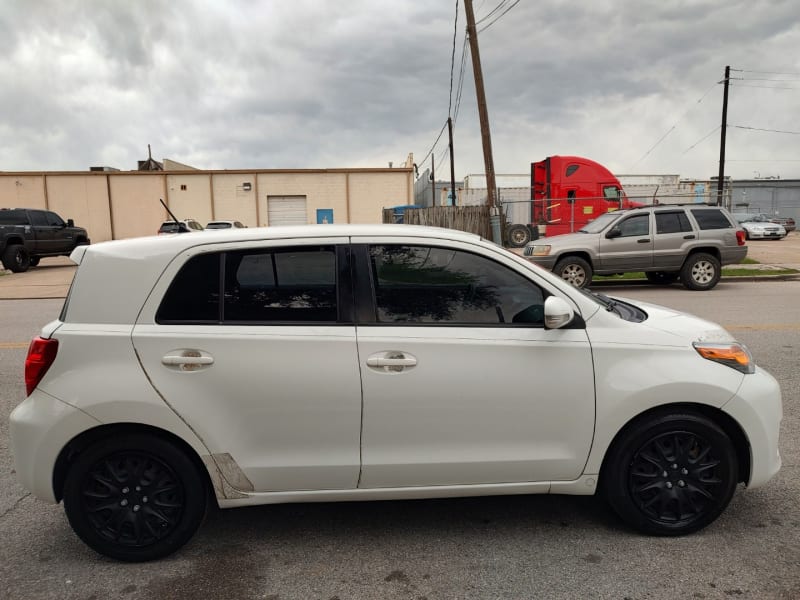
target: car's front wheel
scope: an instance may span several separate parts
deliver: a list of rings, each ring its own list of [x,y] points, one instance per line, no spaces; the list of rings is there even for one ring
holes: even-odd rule
[[[698,252],[688,257],[685,262],[680,272],[680,280],[687,289],[698,291],[710,290],[719,282],[721,275],[721,267],[720,262],[715,256],[706,253]]]
[[[66,514],[73,529],[86,544],[99,553],[122,561],[146,561],[163,557],[183,546],[196,532],[206,512],[206,486],[197,465],[177,446],[159,437],[142,434],[126,434],[100,440],[79,454],[69,470],[64,487],[64,502]]]
[[[559,260],[555,266],[553,272],[566,281],[577,287],[581,288],[588,287],[591,282],[593,273],[591,265],[585,259],[575,256],[571,256]]]
[[[657,413],[632,424],[615,441],[606,458],[601,475],[601,489],[610,505],[623,521],[641,532],[656,535],[683,535],[699,530],[714,521],[729,504],[738,482],[738,468],[737,455],[731,439],[720,427],[706,417],[691,413]]]

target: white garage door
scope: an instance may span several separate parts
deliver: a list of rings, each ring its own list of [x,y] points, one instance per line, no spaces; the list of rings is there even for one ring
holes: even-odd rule
[[[268,206],[268,222],[270,226],[299,225],[307,225],[308,222],[305,196],[268,196],[267,200]]]

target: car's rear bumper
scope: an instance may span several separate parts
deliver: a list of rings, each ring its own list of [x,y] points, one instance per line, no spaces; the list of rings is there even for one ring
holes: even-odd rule
[[[98,425],[98,421],[74,407],[65,403],[46,393],[37,389],[25,400],[13,410],[10,416],[9,429],[15,468],[19,482],[36,497],[49,502],[57,502],[53,486],[53,474],[56,461],[61,451],[67,443],[79,434]]]

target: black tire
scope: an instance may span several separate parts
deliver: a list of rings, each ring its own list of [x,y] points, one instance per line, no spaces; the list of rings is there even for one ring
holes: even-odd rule
[[[29,260],[29,266],[32,267],[37,267],[40,262],[40,257],[36,256],[32,256]]]
[[[696,253],[689,256],[685,262],[680,272],[680,278],[683,285],[688,289],[696,291],[703,291],[712,289],[719,282],[721,275],[721,266],[719,261],[715,256],[705,253]]]
[[[118,560],[136,562],[156,559],[169,555],[184,545],[194,535],[205,515],[207,503],[206,486],[197,466],[186,453],[171,443],[155,436],[131,433],[101,440],[79,454],[66,477],[63,496],[66,515],[74,531],[89,547],[102,554]]]
[[[627,428],[614,443],[606,458],[601,475],[601,490],[611,507],[625,523],[641,532],[653,535],[670,536],[685,535],[701,529],[715,520],[729,504],[738,484],[738,468],[737,455],[732,441],[722,429],[706,417],[691,413],[670,414],[661,413],[649,416]]]
[[[645,275],[649,282],[658,285],[669,285],[675,282],[678,278],[679,274],[676,272],[669,272],[659,271],[657,272],[646,272]]]
[[[16,273],[27,271],[30,265],[30,257],[26,248],[20,244],[9,244],[2,256],[2,262],[4,267],[9,270]]]
[[[509,225],[506,231],[506,238],[510,247],[518,248],[526,246],[531,240],[531,231],[527,226],[519,224]]]
[[[557,262],[553,271],[557,275],[566,281],[577,287],[582,288],[588,287],[591,282],[593,274],[591,265],[585,260],[576,256],[571,256],[562,259]]]

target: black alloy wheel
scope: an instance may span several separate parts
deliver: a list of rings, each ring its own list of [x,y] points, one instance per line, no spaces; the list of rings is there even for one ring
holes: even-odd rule
[[[129,434],[110,439],[102,440],[79,455],[69,472],[64,491],[65,510],[71,525],[84,542],[96,551],[116,559],[128,561],[144,561],[162,557],[175,551],[189,540],[198,528],[206,510],[206,493],[204,483],[195,464],[179,449],[162,439],[145,435]]]
[[[730,439],[716,424],[702,416],[690,414],[653,416],[639,426],[632,427],[615,443],[604,466],[603,487],[606,497],[617,514],[630,525],[645,533],[657,535],[683,535],[699,530],[715,520],[730,502],[738,481],[737,455]]]

